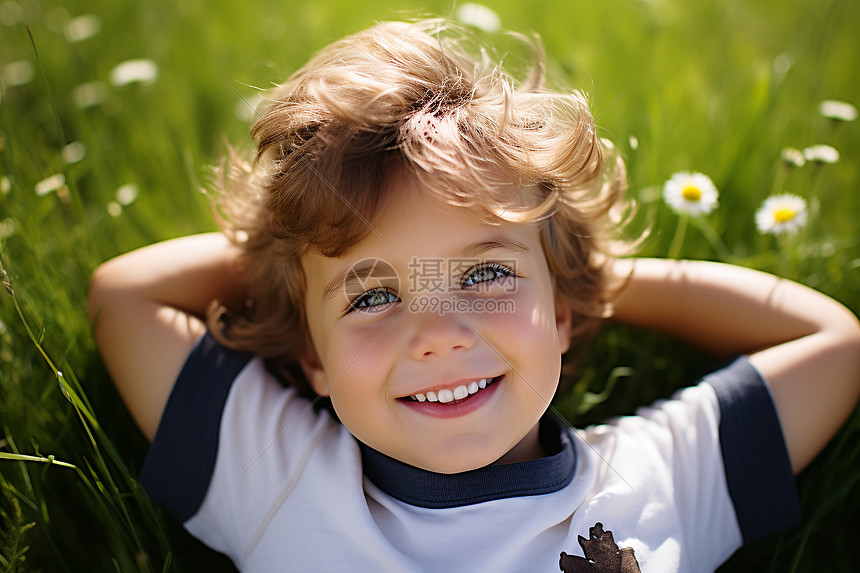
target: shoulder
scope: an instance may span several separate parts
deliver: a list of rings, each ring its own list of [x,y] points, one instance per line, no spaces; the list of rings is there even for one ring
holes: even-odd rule
[[[233,351],[217,343],[208,330],[197,342],[189,353],[171,390],[141,472],[140,482],[154,500],[182,520],[189,518],[199,506],[208,487],[219,446],[221,424],[231,391],[240,379],[246,380],[258,377],[252,355]]]
[[[717,513],[721,505],[730,504],[744,544],[794,525],[798,518],[798,505],[795,485],[784,437],[768,385],[747,357],[741,357],[705,377],[694,386],[679,390],[671,398],[637,410],[636,415],[614,419],[605,424],[588,429],[582,434],[634,488],[669,487],[680,515],[688,514],[691,520],[707,512]]]
[[[262,359],[249,353],[232,350],[220,345],[208,331],[192,349],[174,385],[141,473],[141,483],[154,499],[183,521],[192,516],[202,505],[216,471],[221,467],[235,479],[248,468],[262,461],[290,464],[311,435],[327,432],[336,422],[326,413],[316,411],[310,401],[298,396],[292,388],[286,387],[267,370]]]

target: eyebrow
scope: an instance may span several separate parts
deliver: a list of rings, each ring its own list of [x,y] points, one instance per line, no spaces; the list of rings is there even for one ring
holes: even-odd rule
[[[503,234],[499,234],[495,236],[492,235],[486,240],[471,244],[462,251],[462,256],[467,257],[477,257],[482,255],[491,250],[499,250],[511,252],[516,255],[525,255],[529,254],[529,248],[523,243]]]
[[[357,280],[363,281],[371,275],[376,266],[377,259],[371,259],[350,267],[338,273],[331,281],[327,283],[323,291],[322,298],[323,302],[328,302],[336,297],[338,292],[344,292],[348,282],[353,282]]]
[[[378,259],[372,259],[350,267],[336,274],[334,278],[326,284],[323,290],[322,301],[327,303],[336,297],[338,292],[344,292],[348,282],[351,283],[357,280],[363,281],[372,275]],[[470,244],[461,251],[458,256],[462,258],[479,257],[492,250],[498,250],[510,252],[516,255],[527,255],[530,251],[525,244],[503,234],[499,234],[482,241]]]

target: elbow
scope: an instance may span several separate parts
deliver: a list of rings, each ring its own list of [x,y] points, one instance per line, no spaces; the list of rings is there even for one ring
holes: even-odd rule
[[[860,321],[852,311],[837,301],[831,299],[828,305],[818,308],[817,317],[819,321],[818,333],[827,335],[834,344],[843,349],[847,356],[854,357],[854,361],[857,367],[860,368]]]
[[[849,312],[848,326],[846,328],[847,332],[847,336],[851,342],[858,351],[858,355],[860,355],[860,320]]]
[[[838,330],[834,333],[836,337],[835,341],[840,350],[840,355],[844,357],[847,374],[846,378],[849,379],[853,389],[853,403],[856,404],[860,398],[860,322],[856,316],[846,309],[845,315],[845,319]]]
[[[858,394],[860,394],[860,321],[852,313],[851,318],[851,326],[846,336],[848,344],[850,348],[849,351],[854,358],[855,378],[858,389]]]
[[[87,308],[88,318],[91,329],[95,329],[96,324],[99,316],[103,311],[110,298],[110,275],[108,263],[103,263],[95,269],[90,278],[88,289],[88,301]]]
[[[818,308],[819,330],[811,335],[810,341],[817,340],[813,347],[819,356],[814,371],[809,373],[812,380],[818,380],[820,384],[825,384],[838,396],[841,403],[832,406],[844,412],[846,417],[860,400],[860,322],[853,312],[836,301],[832,299],[827,306]]]
[[[103,305],[103,289],[102,287],[103,281],[101,277],[101,267],[97,267],[90,278],[88,289],[88,301],[87,308],[88,318],[91,328],[93,328],[97,319],[99,312]]]
[[[860,319],[845,307],[842,319],[836,330],[837,334],[844,342],[850,355],[854,356],[857,363],[858,368],[860,368]],[[860,378],[860,372],[858,372],[858,378]]]

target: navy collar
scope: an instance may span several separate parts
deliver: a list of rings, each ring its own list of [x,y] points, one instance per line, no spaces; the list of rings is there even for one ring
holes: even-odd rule
[[[515,463],[489,466],[457,474],[441,474],[417,468],[396,460],[360,443],[364,474],[381,490],[392,497],[409,504],[421,507],[438,509],[465,506],[494,500],[551,493],[566,487],[573,478],[576,467],[576,455],[568,430],[562,421],[552,416],[544,416],[540,421],[539,438],[546,451],[554,453],[546,457]]]

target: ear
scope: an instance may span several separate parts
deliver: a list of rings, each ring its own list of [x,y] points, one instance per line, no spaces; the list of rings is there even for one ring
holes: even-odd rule
[[[307,379],[315,393],[320,396],[328,396],[327,385],[327,377],[317,353],[312,343],[309,343],[304,351],[299,358],[299,363]]]
[[[569,349],[570,345],[572,326],[572,311],[568,302],[564,297],[556,293],[555,297],[555,318],[558,336],[562,354],[566,353]]]

